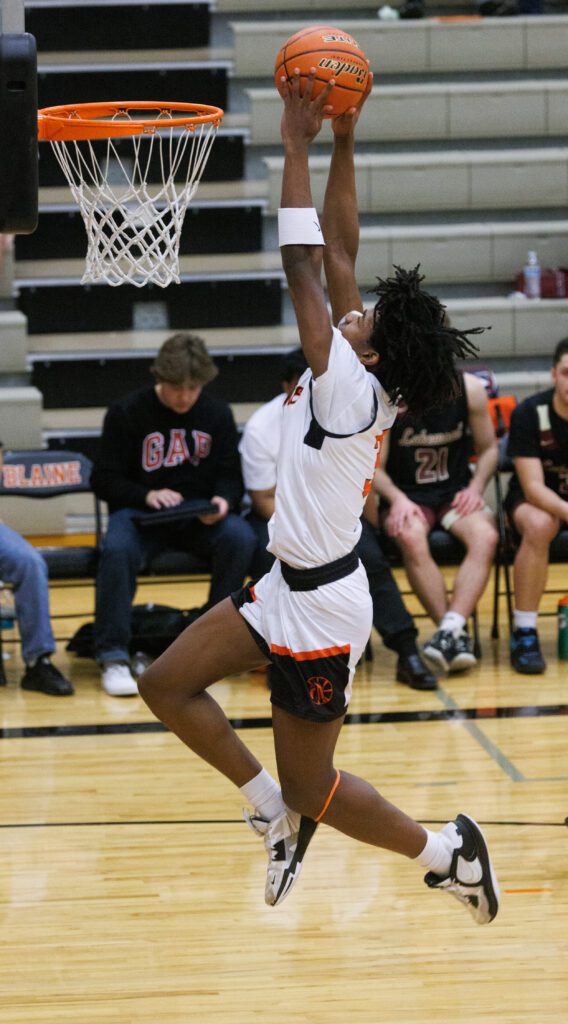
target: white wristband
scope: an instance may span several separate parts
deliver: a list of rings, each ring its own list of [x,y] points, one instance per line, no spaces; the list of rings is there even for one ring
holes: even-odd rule
[[[278,224],[279,246],[294,245],[325,245],[316,209],[314,208],[279,208],[278,213]]]

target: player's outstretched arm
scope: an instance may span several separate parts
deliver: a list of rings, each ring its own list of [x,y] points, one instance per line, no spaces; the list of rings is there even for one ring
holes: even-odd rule
[[[362,311],[363,305],[355,274],[355,267],[359,244],[359,227],[354,160],[355,140],[354,131],[363,106],[372,88],[373,75],[369,72],[364,98],[359,106],[350,108],[342,115],[333,119],[334,144],[323,208],[322,225],[325,242],[324,267],[332,311],[332,317],[335,324],[348,312],[357,309]]]
[[[279,230],[282,261],[296,315],[301,343],[307,360],[315,376],[322,374],[327,369],[332,333],[325,295],[321,281],[323,238],[312,200],[308,156],[310,143],[320,130],[328,96],[332,86],[332,82],[313,100],[312,93],[315,72],[313,68],[302,96],[299,73],[295,74],[290,86],[283,79],[281,93],[284,104],[281,126],[281,132],[285,155],[282,187],[281,208],[279,212]]]

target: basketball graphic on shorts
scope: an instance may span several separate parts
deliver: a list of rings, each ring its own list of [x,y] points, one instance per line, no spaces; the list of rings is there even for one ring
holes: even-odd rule
[[[322,705],[327,703],[333,698],[333,688],[330,680],[324,677],[310,677],[307,682],[310,699],[315,705]]]
[[[360,103],[364,93],[369,72],[367,59],[356,41],[348,33],[336,28],[325,26],[314,26],[301,30],[289,38],[278,53],[275,63],[275,83],[280,92],[282,75],[291,81],[295,68],[299,68],[301,73],[300,87],[302,92],[311,67],[317,68],[313,91],[314,98],[333,77],[335,85],[328,99],[328,104],[333,107],[333,112],[325,116],[335,117]]]

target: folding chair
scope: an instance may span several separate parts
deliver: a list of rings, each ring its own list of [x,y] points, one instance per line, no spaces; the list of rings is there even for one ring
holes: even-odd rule
[[[499,624],[498,620],[501,574],[504,576],[509,631],[512,625],[512,590],[510,576],[511,552],[511,539],[504,511],[501,475],[512,471],[512,465],[506,454],[506,442],[512,413],[517,404],[516,396],[512,395],[489,397],[489,410],[499,444],[499,460],[497,470],[494,478],[499,542],[496,554],[494,576],[493,616],[491,635],[496,640],[499,636]]]

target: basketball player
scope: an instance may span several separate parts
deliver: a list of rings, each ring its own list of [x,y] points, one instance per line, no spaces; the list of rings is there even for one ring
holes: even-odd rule
[[[314,68],[301,97],[298,74],[289,88],[283,84],[282,136],[285,156],[279,229],[283,263],[296,313],[301,342],[309,367],[287,402],[279,458],[275,512],[270,525],[270,548],[277,558],[268,575],[215,607],[186,630],[140,679],[140,692],[151,708],[188,746],[232,781],[254,807],[244,817],[264,841],[269,857],[264,899],[271,905],[281,902],[297,879],[307,846],[321,821],[361,841],[403,854],[424,870],[427,885],[456,895],[480,924],[490,922],[498,911],[498,891],[481,831],[472,819],[461,814],[438,833],[429,832],[387,801],[368,783],[333,766],[334,750],[348,704],[354,670],[370,633],[372,611],[365,571],[353,551],[359,536],[362,507],[370,487],[383,433],[393,422],[398,396],[422,413],[437,398],[448,401],[457,385],[453,357],[472,351],[466,336],[442,325],[443,311],[437,300],[420,291],[418,273],[398,270],[395,280],[379,282],[376,309],[364,311],[354,274],[358,227],[354,174],[354,128],[359,114],[354,109],[334,121],[334,148],[324,206],[323,235],[312,202],[308,161],[309,144],[320,130],[331,84],[312,100]],[[222,710],[205,690],[217,679],[270,661],[277,669],[271,695],[279,787],[232,729]],[[324,257],[334,316],[342,330],[331,325],[320,277]]]

